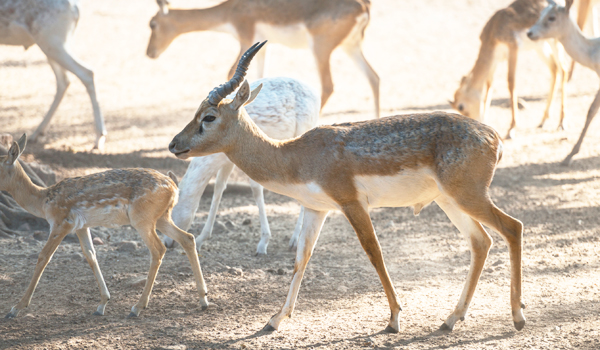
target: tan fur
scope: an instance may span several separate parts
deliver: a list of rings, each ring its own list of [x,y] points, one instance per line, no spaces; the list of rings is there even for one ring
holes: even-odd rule
[[[256,38],[258,23],[284,27],[301,24],[305,26],[311,38],[313,53],[316,59],[322,87],[321,103],[323,107],[333,92],[333,83],[330,70],[330,54],[338,47],[342,47],[367,77],[374,94],[375,114],[379,118],[379,78],[362,53],[362,41],[370,16],[370,0],[306,0],[300,1],[278,0],[228,0],[212,8],[187,10],[169,9],[159,0],[161,8],[150,22],[152,32],[146,54],[152,58],[158,57],[179,34],[195,31],[222,30],[222,25],[230,25],[241,45],[240,52],[235,64],[231,67],[228,78],[232,77],[239,59],[244,52],[257,40],[270,40],[270,37]],[[259,55],[259,59],[264,61],[265,49]],[[360,16],[365,16],[366,22],[359,22]],[[264,63],[258,68],[263,71]],[[285,46],[290,43],[282,42]]]
[[[508,82],[512,120],[506,138],[512,137],[512,132],[517,123],[518,105],[515,86],[517,59],[521,38],[518,37],[535,23],[541,12],[546,5],[546,0],[516,0],[507,7],[498,11],[488,20],[480,35],[481,45],[478,57],[473,68],[469,74],[461,80],[460,86],[455,93],[454,100],[450,102],[451,106],[462,114],[478,120],[484,121],[491,102],[491,91],[494,73],[499,59],[499,51],[504,44],[508,49]],[[559,73],[562,73],[561,88],[562,93],[561,108],[561,115],[559,128],[563,128],[565,97],[564,91],[566,79],[564,62],[560,60],[563,48],[551,41],[549,44],[553,47],[553,54],[544,53],[543,58],[548,65],[552,75],[550,90],[545,111],[540,126],[541,128],[549,116],[549,112],[554,95],[556,81]]]
[[[398,332],[400,305],[385,265],[379,244],[367,210],[384,202],[389,206],[410,206],[421,207],[435,200],[469,241],[472,253],[471,269],[460,300],[455,310],[446,320],[445,327],[451,328],[465,315],[492,241],[480,224],[484,224],[495,230],[508,242],[511,260],[511,304],[516,328],[520,330],[526,322],[521,309],[521,252],[522,224],[497,208],[489,198],[488,189],[502,152],[500,137],[492,128],[471,119],[459,115],[440,112],[389,117],[376,120],[317,127],[294,139],[283,141],[271,139],[261,131],[247,115],[243,108],[237,110],[233,107],[248,100],[250,94],[248,83],[244,81],[233,101],[225,100],[215,107],[203,101],[193,120],[171,141],[170,150],[180,158],[224,152],[234,164],[256,181],[276,192],[296,198],[306,209],[291,287],[286,302],[279,313],[271,319],[265,329],[270,330],[277,329],[281,321],[292,313],[302,277],[325,218],[330,210],[340,209],[351,223],[363,247],[379,276],[387,296],[392,314],[387,331]],[[401,202],[388,204],[391,190],[397,191]],[[411,193],[415,198],[406,198],[402,192]],[[203,121],[208,116],[216,117],[211,122]],[[379,202],[381,196],[385,197],[385,201]]]
[[[95,314],[102,315],[110,296],[97,262],[88,227],[121,225],[130,224],[137,230],[148,247],[152,256],[151,266],[143,293],[138,303],[132,307],[130,316],[138,316],[140,311],[147,306],[154,281],[166,249],[156,234],[155,227],[182,245],[191,263],[203,307],[207,307],[206,289],[195,248],[194,236],[177,228],[171,220],[171,211],[177,200],[177,187],[170,178],[154,170],[142,169],[117,169],[80,177],[66,179],[48,188],[43,188],[33,184],[22,168],[17,159],[25,145],[25,135],[17,143],[13,143],[7,156],[0,157],[0,190],[8,191],[21,206],[33,214],[47,219],[52,229],[47,242],[40,253],[33,278],[23,298],[8,314],[7,318],[16,317],[20,310],[28,306],[42,273],[62,239],[69,233],[76,232],[87,260],[93,270],[99,286],[102,298],[101,303]]]

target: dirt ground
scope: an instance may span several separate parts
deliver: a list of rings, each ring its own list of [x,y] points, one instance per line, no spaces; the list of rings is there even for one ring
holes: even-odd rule
[[[568,86],[568,131],[558,131],[558,98],[544,130],[535,128],[542,117],[550,74],[535,52],[521,53],[516,84],[528,107],[521,111],[516,140],[505,141],[505,152],[491,187],[491,195],[498,206],[524,223],[523,290],[527,323],[523,331],[515,331],[510,313],[507,245],[493,232],[495,242],[465,322],[459,322],[452,333],[437,330],[454,308],[466,278],[470,255],[466,243],[435,203],[414,218],[411,208],[375,209],[371,213],[392,279],[404,307],[398,335],[382,333],[390,312],[379,280],[348,223],[339,212],[330,214],[304,278],[293,318],[283,322],[278,332],[263,334],[260,330],[283,303],[288,290],[295,254],[286,248],[300,207],[294,200],[268,192],[265,197],[273,236],[266,257],[253,256],[260,232],[256,207],[250,196],[224,195],[219,220],[233,223],[235,228],[216,234],[202,248],[201,263],[209,289],[210,309],[201,312],[190,268],[181,247],[170,249],[164,258],[148,308],[136,319],[125,318],[143,291],[138,281],[145,276],[150,262],[147,248],[118,252],[119,241],[142,241],[132,228],[91,230],[106,243],[97,247],[99,262],[112,297],[104,317],[91,316],[99,301],[99,290],[75,239],[62,243],[41,279],[29,308],[12,320],[0,320],[0,349],[137,348],[141,349],[268,348],[549,349],[600,349],[600,196],[600,121],[595,122],[571,168],[558,165],[578,138],[586,112],[599,85],[595,73],[579,66]],[[98,96],[109,133],[105,153],[90,152],[94,138],[91,108],[85,89],[75,77],[42,143],[28,145],[24,158],[50,165],[60,178],[97,172],[109,168],[138,166],[184,174],[187,163],[174,158],[165,146],[191,118],[199,103],[213,87],[222,82],[239,49],[236,40],[222,33],[194,33],[180,37],[157,61],[146,58],[145,51],[150,32],[147,24],[158,8],[152,0],[82,0],[79,26],[71,50],[95,71]],[[449,109],[447,102],[476,59],[481,28],[495,10],[507,5],[510,0],[373,0],[371,21],[364,44],[365,55],[381,77],[382,115]],[[50,105],[55,92],[55,79],[39,48],[0,47],[0,132],[18,135],[33,131]],[[340,50],[332,58],[335,92],[322,113],[321,124],[372,118],[372,96],[366,80]],[[42,244],[31,232],[23,232],[20,238],[0,240],[0,311],[4,313],[17,303],[29,282]],[[319,88],[313,57],[307,52],[272,46],[268,74],[298,77]],[[506,65],[502,63],[497,72],[489,123],[504,135],[511,117],[507,102]],[[210,207],[210,198],[203,199],[191,232],[197,235]],[[172,5],[184,7],[207,6],[216,2],[174,0]],[[233,180],[243,182],[245,177],[238,172]]]

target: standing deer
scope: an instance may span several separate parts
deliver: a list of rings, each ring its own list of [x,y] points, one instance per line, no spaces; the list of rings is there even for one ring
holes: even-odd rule
[[[203,9],[169,9],[167,0],[157,0],[160,9],[150,22],[152,32],[146,54],[152,58],[157,58],[171,43],[178,35],[189,32],[210,30],[231,33],[240,43],[241,47],[238,59],[256,41],[267,40],[294,48],[311,48],[316,60],[322,88],[321,107],[323,107],[333,92],[333,83],[330,68],[330,58],[332,51],[338,47],[342,48],[366,76],[373,92],[376,117],[379,117],[379,77],[364,57],[361,47],[365,31],[370,19],[370,0],[306,0],[300,1],[278,0],[228,0],[214,7]],[[264,76],[266,51],[258,53],[259,78]],[[228,79],[234,75],[235,64],[230,69]]]
[[[368,212],[369,208],[414,206],[416,213],[434,200],[442,208],[456,227],[466,236],[471,252],[471,263],[466,283],[456,308],[441,327],[451,330],[457,321],[464,318],[475,290],[492,242],[482,223],[498,232],[508,243],[511,266],[511,302],[513,322],[518,331],[526,324],[521,301],[521,281],[522,223],[506,214],[494,205],[488,191],[496,166],[502,156],[502,143],[498,134],[490,127],[469,118],[441,112],[397,116],[362,122],[317,127],[294,139],[282,141],[271,139],[249,118],[243,106],[252,102],[261,86],[251,91],[247,81],[242,82],[251,59],[262,45],[255,44],[242,57],[235,74],[229,82],[214,89],[201,104],[192,120],[170,143],[169,150],[181,159],[222,152],[246,174],[269,190],[297,199],[306,208],[298,245],[291,286],[285,303],[280,311],[272,317],[264,329],[268,331],[277,330],[281,321],[292,314],[303,275],[326,217],[331,210],[341,210],[354,229],[362,246],[380,278],[391,309],[391,318],[385,331],[398,332],[400,304],[383,259],[381,248]],[[223,98],[240,86],[233,100]]]
[[[248,114],[259,127],[269,136],[276,139],[289,139],[299,136],[316,125],[319,114],[319,97],[313,89],[297,80],[283,77],[261,79],[253,84],[253,88],[262,85],[261,93],[247,109]],[[222,153],[193,158],[184,176],[179,184],[179,200],[173,209],[172,215],[174,223],[183,230],[189,230],[199,205],[200,198],[210,179],[216,175],[213,198],[206,222],[201,233],[196,239],[196,247],[199,251],[203,242],[211,236],[221,198],[234,164]],[[267,253],[267,248],[271,235],[265,208],[263,192],[263,187],[255,181],[249,180],[255,201],[258,206],[261,230],[261,238],[257,246],[256,254],[263,255]],[[303,209],[302,208],[293,234],[289,243],[290,248],[295,248],[302,223]],[[174,241],[166,235],[162,240],[167,247],[173,247]]]
[[[535,40],[539,40],[547,38],[554,38],[560,41],[569,55],[580,64],[594,70],[600,77],[600,38],[589,39],[585,37],[579,28],[569,17],[569,12],[573,2],[572,0],[566,0],[566,6],[562,7],[557,5],[553,0],[548,0],[549,6],[542,12],[538,21],[531,28],[527,34],[530,39]],[[588,111],[584,127],[577,142],[568,156],[563,160],[562,165],[569,165],[572,161],[573,156],[577,154],[579,151],[588,128],[597,112],[600,107],[600,89],[596,95]]]
[[[555,86],[559,73],[562,74],[561,85],[562,96],[559,129],[564,129],[565,104],[566,64],[562,58],[562,48],[553,41],[545,41],[533,44],[525,35],[528,28],[535,23],[547,0],[516,0],[509,6],[496,12],[487,22],[480,35],[481,45],[478,57],[471,72],[461,80],[460,86],[455,93],[453,101],[449,101],[451,106],[465,116],[484,122],[491,103],[491,90],[496,67],[499,62],[508,58],[508,86],[510,94],[510,104],[512,119],[509,129],[505,138],[513,138],[518,116],[518,99],[515,89],[515,84],[518,52],[522,49],[529,48],[535,48],[537,52],[550,69],[552,77],[545,112],[539,127],[542,128],[548,117],[555,90]]]
[[[195,247],[194,236],[180,229],[171,221],[171,211],[177,200],[177,187],[170,178],[154,170],[140,169],[117,169],[86,176],[66,179],[52,186],[45,188],[33,184],[17,160],[26,147],[26,136],[22,135],[18,142],[13,142],[7,156],[0,156],[0,191],[8,191],[20,206],[34,215],[45,218],[50,225],[50,234],[48,240],[40,253],[31,282],[20,302],[12,308],[5,318],[15,318],[22,309],[29,305],[35,289],[44,270],[60,243],[68,233],[75,232],[79,239],[83,253],[93,271],[100,290],[101,302],[94,315],[104,315],[105,308],[110,296],[97,261],[89,228],[99,226],[131,225],[137,230],[150,251],[152,259],[144,289],[139,301],[132,308],[129,317],[137,317],[142,309],[146,308],[159,267],[166,250],[155,230],[158,229],[181,244],[186,253],[191,264],[203,309],[208,308],[207,291]]]
[[[61,0],[30,0],[26,1],[12,0],[0,0],[0,44],[22,46],[27,49],[36,43],[45,55],[56,77],[57,89],[53,102],[41,123],[29,139],[34,142],[39,136],[45,133],[53,116],[61,102],[70,83],[67,73],[69,71],[77,76],[85,86],[90,97],[95,121],[96,137],[94,148],[103,149],[107,133],[104,122],[96,96],[93,71],[86,67],[73,57],[69,50],[68,42],[76,27],[79,17],[79,12],[77,1]]]

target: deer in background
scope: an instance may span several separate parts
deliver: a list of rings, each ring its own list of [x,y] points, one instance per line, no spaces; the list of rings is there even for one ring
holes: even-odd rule
[[[330,58],[332,51],[338,47],[342,48],[366,76],[373,92],[376,117],[379,117],[379,77],[364,57],[362,50],[364,32],[370,20],[370,0],[306,0],[300,1],[278,0],[228,0],[214,7],[203,9],[169,9],[167,0],[157,0],[160,9],[150,22],[152,32],[146,54],[152,58],[157,58],[164,52],[175,38],[181,34],[196,31],[218,31],[232,34],[240,43],[241,48],[238,58],[256,41],[266,40],[293,48],[311,48],[315,58],[321,82],[321,107],[323,107],[333,92],[333,83],[330,68]],[[266,50],[257,54],[259,77],[264,77],[266,55]],[[236,63],[231,67],[228,78],[232,77],[236,67]]]
[[[110,227],[124,225],[131,225],[137,230],[150,252],[152,260],[143,292],[138,302],[132,308],[129,317],[137,317],[142,309],[146,308],[158,270],[166,250],[155,230],[157,229],[180,243],[185,251],[191,264],[203,309],[208,308],[207,291],[195,247],[194,236],[180,229],[171,221],[171,211],[177,200],[177,187],[170,178],[154,170],[142,169],[116,169],[85,176],[66,179],[46,188],[35,185],[30,179],[17,160],[26,147],[26,136],[22,135],[18,142],[13,142],[7,156],[0,156],[0,191],[8,191],[20,206],[32,214],[46,219],[50,225],[50,233],[47,241],[39,255],[33,277],[24,295],[18,304],[12,308],[5,318],[15,318],[22,309],[29,305],[35,289],[44,270],[59,245],[66,235],[72,232],[77,234],[84,255],[93,271],[101,293],[101,303],[93,315],[104,315],[105,308],[110,296],[97,261],[89,228],[99,226]]]
[[[289,139],[299,136],[317,125],[320,106],[319,97],[313,89],[298,80],[282,77],[260,79],[252,84],[254,88],[262,84],[261,93],[246,110],[255,123],[269,136],[276,139]],[[196,239],[196,247],[199,252],[204,241],[211,236],[221,198],[234,165],[223,152],[216,154],[193,158],[179,185],[179,200],[173,209],[173,221],[180,228],[186,231],[190,228],[199,204],[200,199],[210,179],[216,175],[213,197],[207,219],[201,233]],[[266,213],[262,186],[250,178],[250,184],[259,213],[261,232],[261,238],[255,254],[262,255],[267,254],[267,248],[271,234]],[[301,227],[304,208],[302,208],[293,234],[288,245],[292,249],[296,247]],[[175,241],[166,235],[162,240],[167,247],[172,247]]]
[[[565,48],[566,52],[577,62],[593,70],[600,76],[600,38],[586,38],[577,25],[568,17],[573,0],[566,0],[564,7],[559,6],[552,0],[548,0],[549,6],[542,12],[538,21],[531,28],[527,34],[530,39],[537,40],[552,38],[559,40]],[[586,133],[590,125],[600,106],[600,89],[596,95],[588,111],[584,127],[577,142],[574,146],[570,154],[563,160],[562,165],[569,165],[572,161],[573,156],[579,152],[581,146]]]
[[[511,303],[513,322],[518,331],[526,325],[521,300],[521,283],[522,223],[506,214],[494,205],[488,191],[496,167],[502,156],[502,141],[493,128],[463,116],[440,112],[389,117],[376,120],[317,127],[294,139],[282,141],[271,139],[249,118],[243,106],[253,102],[261,86],[252,90],[244,77],[250,61],[261,45],[255,44],[242,57],[233,78],[228,82],[214,89],[200,105],[191,122],[175,137],[168,147],[180,159],[222,152],[247,175],[271,191],[297,199],[305,208],[290,290],[283,308],[271,318],[263,330],[270,331],[277,330],[282,320],[292,315],[304,272],[328,213],[333,210],[341,210],[353,227],[364,250],[378,273],[391,309],[391,316],[386,332],[399,332],[400,303],[386,267],[375,231],[368,212],[369,208],[414,206],[416,213],[434,200],[467,239],[471,252],[471,263],[465,286],[455,309],[442,325],[442,329],[452,329],[457,321],[464,319],[493,240],[481,224],[498,232],[507,241],[511,264]],[[241,86],[232,100],[223,98]]]
[[[32,135],[29,141],[34,141],[47,130],[51,120],[61,102],[70,83],[67,73],[69,71],[78,77],[84,85],[90,97],[95,121],[96,137],[94,149],[103,149],[107,133],[96,95],[93,71],[86,67],[73,57],[69,50],[68,42],[75,30],[79,19],[79,10],[76,2],[67,0],[31,0],[27,1],[11,0],[0,0],[0,44],[22,46],[27,49],[36,43],[45,55],[56,77],[57,89],[53,102],[41,123]]]
[[[478,57],[473,68],[470,73],[462,78],[460,86],[455,93],[453,101],[449,101],[451,106],[465,116],[484,122],[491,103],[491,90],[496,67],[499,62],[508,58],[508,85],[510,96],[510,105],[512,116],[511,123],[505,139],[513,138],[518,116],[518,98],[515,89],[515,84],[518,52],[522,49],[531,47],[535,49],[542,59],[549,67],[552,77],[544,115],[539,126],[541,129],[548,118],[552,101],[554,97],[556,81],[561,73],[561,88],[562,96],[559,129],[564,129],[565,104],[566,64],[563,58],[563,49],[553,41],[544,41],[536,43],[532,43],[525,34],[528,28],[533,25],[546,5],[546,0],[515,0],[509,7],[499,10],[488,20],[480,35],[481,45]]]

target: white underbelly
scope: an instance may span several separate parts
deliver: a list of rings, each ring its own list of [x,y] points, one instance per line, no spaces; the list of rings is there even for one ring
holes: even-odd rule
[[[312,37],[308,31],[307,27],[302,23],[287,25],[275,25],[258,22],[255,26],[255,34],[254,41],[260,41],[267,40],[271,43],[276,43],[284,45],[291,48],[307,48],[311,45]]]
[[[109,204],[96,204],[98,205],[88,207],[84,206],[72,209],[71,214],[68,220],[74,224],[74,230],[85,228],[97,227],[101,226],[105,227],[114,228],[124,225],[130,224],[129,216],[128,215],[129,205],[122,203],[111,203]]]
[[[288,196],[297,200],[305,207],[318,211],[333,210],[339,209],[338,205],[331,197],[327,195],[319,185],[313,182],[301,184],[282,184],[273,182],[271,183],[261,183],[264,187],[273,192]]]

